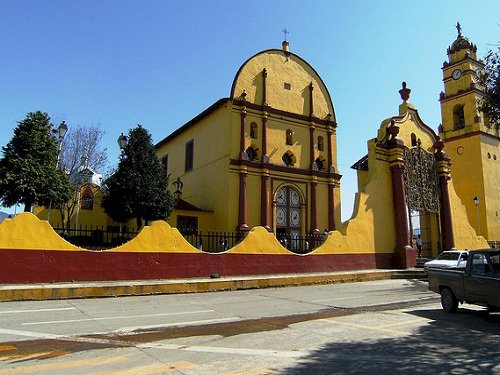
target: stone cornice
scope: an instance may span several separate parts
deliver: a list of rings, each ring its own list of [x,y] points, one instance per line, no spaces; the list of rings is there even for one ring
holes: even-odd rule
[[[251,109],[275,115],[288,117],[309,123],[313,122],[318,125],[330,126],[335,129],[337,127],[337,123],[331,120],[323,119],[313,116],[308,116],[286,111],[277,109],[267,105],[267,106],[257,104],[242,100],[237,99],[233,99],[233,104],[237,106],[245,107]]]

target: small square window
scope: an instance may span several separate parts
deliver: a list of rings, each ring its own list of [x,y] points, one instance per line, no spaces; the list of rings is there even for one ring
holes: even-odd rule
[[[285,81],[284,85],[284,89],[289,90],[291,90],[291,85],[290,83],[286,83]]]

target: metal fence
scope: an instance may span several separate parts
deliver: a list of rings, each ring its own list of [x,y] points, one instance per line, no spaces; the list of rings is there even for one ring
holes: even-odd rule
[[[77,229],[65,229],[58,227],[54,227],[54,230],[65,239],[73,244],[84,248],[96,250],[102,250],[112,248],[123,244],[135,237],[139,232],[128,228],[122,228],[121,232],[118,228],[111,229],[92,225],[90,226],[82,226]],[[181,232],[184,238],[193,246],[205,252],[214,253],[219,253],[229,250],[243,240],[248,232],[239,231],[231,232],[207,231],[208,232],[196,231]],[[305,254],[310,252],[317,247],[321,245],[326,237],[325,234],[303,235],[295,234],[278,234],[277,239],[284,247],[293,252],[299,254]]]
[[[193,246],[203,251],[211,253],[218,253],[226,251],[235,246],[245,238],[246,232],[241,231],[231,232],[208,231],[204,232],[200,231],[196,232],[181,232],[184,238]]]
[[[82,226],[77,229],[65,229],[58,227],[53,228],[58,234],[72,244],[88,249],[97,250],[103,250],[119,246],[127,242],[136,236],[138,232],[137,231],[124,228],[120,231],[118,228],[115,230],[109,230],[102,227],[90,225],[91,226]]]
[[[308,253],[312,251],[323,243],[326,238],[326,234],[322,233],[314,234],[305,234],[307,235],[293,233],[291,234],[277,234],[277,238],[280,243],[286,248],[291,251],[298,254],[304,254]]]

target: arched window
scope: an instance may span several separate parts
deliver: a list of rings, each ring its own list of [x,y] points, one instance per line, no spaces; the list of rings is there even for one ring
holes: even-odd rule
[[[293,134],[292,130],[288,129],[286,131],[286,144],[289,145],[293,145]]]
[[[250,138],[255,139],[257,139],[258,133],[257,134],[258,127],[256,123],[254,122],[252,122],[250,126]]]
[[[81,203],[81,209],[88,210],[93,210],[94,196],[94,195],[90,186],[87,186],[82,194]]]
[[[453,110],[454,130],[456,130],[463,129],[465,126],[464,105],[456,105]]]
[[[318,140],[317,145],[319,151],[324,151],[324,138],[322,136],[318,136]]]
[[[415,134],[413,132],[411,135],[411,143],[412,147],[418,146],[417,145],[417,139]]]

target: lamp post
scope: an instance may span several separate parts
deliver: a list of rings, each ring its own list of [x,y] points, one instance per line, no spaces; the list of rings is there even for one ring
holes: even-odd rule
[[[480,200],[479,196],[475,196],[473,199],[473,201],[476,207],[477,225],[477,233],[479,237],[481,235],[480,224],[480,217],[479,208]]]
[[[128,137],[122,132],[120,136],[118,137],[117,142],[120,149],[122,152],[127,145],[128,143]],[[119,231],[121,237],[122,229],[122,223],[119,223]]]
[[[62,148],[62,142],[68,130],[68,125],[63,120],[58,127],[56,132],[55,128],[53,131],[55,135],[57,132],[58,149],[57,158],[56,169],[60,168],[59,167],[60,161],[60,156]],[[47,221],[48,221],[50,225],[51,206],[52,202],[50,200],[49,205],[47,217]]]
[[[119,146],[120,149],[122,150],[127,146],[128,142],[128,137],[122,133],[121,134],[118,138],[117,142]]]

